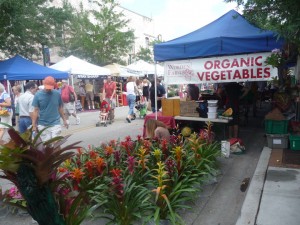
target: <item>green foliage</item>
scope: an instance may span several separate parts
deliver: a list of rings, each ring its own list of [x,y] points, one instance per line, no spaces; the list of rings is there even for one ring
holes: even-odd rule
[[[61,26],[67,26],[69,20],[71,16],[70,6],[65,2],[63,8],[48,7],[48,0],[28,0],[24,1],[14,0],[1,0],[0,5],[0,12],[1,16],[0,21],[0,50],[7,56],[14,56],[15,54],[19,54],[31,59],[34,58],[38,58],[42,57],[41,51],[42,44],[51,46],[56,38],[55,33],[58,24]]]
[[[227,2],[236,2],[239,6],[243,6],[244,16],[253,23],[259,27],[265,29],[272,30],[277,32],[288,42],[296,44],[299,50],[300,46],[300,5],[298,0],[242,0],[224,0]]]
[[[124,13],[116,11],[117,4],[115,0],[103,0],[97,3],[99,7],[102,7],[100,11],[93,10],[91,12],[95,22],[91,22],[89,13],[83,10],[83,8],[78,12],[77,12],[72,24],[71,33],[69,40],[67,40],[64,55],[68,55],[73,54],[98,65],[104,65],[112,63],[122,63],[122,57],[126,56],[134,44],[134,33],[127,25],[129,21],[124,18]]]
[[[151,50],[148,48],[146,48],[140,47],[140,49],[134,57],[135,62],[136,61],[141,60],[145,61],[149,63],[154,63],[154,60],[153,59]]]

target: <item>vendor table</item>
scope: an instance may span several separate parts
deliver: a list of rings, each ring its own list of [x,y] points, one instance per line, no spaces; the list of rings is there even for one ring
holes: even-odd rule
[[[176,127],[176,123],[174,117],[170,116],[164,116],[163,117],[162,112],[157,112],[157,120],[161,121],[162,122],[168,126],[169,128],[174,129]],[[150,113],[152,114],[147,114],[144,119],[143,138],[144,137],[146,137],[146,122],[150,119],[155,119],[156,117],[156,113]]]
[[[213,118],[191,117],[177,116],[176,116],[173,118],[176,120],[181,120],[194,121],[207,122],[209,121],[215,123],[219,123],[223,124],[223,138],[226,139],[226,126],[229,122],[231,120],[227,119]]]

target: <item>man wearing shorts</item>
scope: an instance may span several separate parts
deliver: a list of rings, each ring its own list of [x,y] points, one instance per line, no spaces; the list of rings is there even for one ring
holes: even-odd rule
[[[62,80],[61,95],[61,96],[63,103],[64,114],[68,124],[70,124],[69,119],[70,115],[72,115],[76,120],[76,125],[79,125],[80,123],[80,119],[76,114],[75,102],[77,102],[77,96],[72,86],[68,85],[68,81],[66,80]],[[70,101],[70,92],[73,93],[74,97],[75,97],[75,101]]]
[[[34,97],[32,104],[34,108],[32,119],[32,131],[40,131],[46,127],[48,128],[42,132],[41,137],[42,141],[46,141],[55,137],[61,135],[61,129],[60,118],[62,118],[64,126],[68,128],[67,122],[64,116],[63,106],[63,102],[60,95],[59,91],[54,89],[56,83],[53,77],[49,76],[43,80],[44,89],[37,92]]]
[[[94,102],[94,89],[93,84],[92,84],[88,81],[86,81],[85,88],[86,94],[86,98],[88,105],[88,109],[95,109]]]
[[[112,79],[110,75],[107,77],[107,81],[108,82],[104,83],[102,97],[103,95],[104,100],[111,104],[111,121],[113,121],[114,117],[114,110],[116,106],[116,82],[112,81]]]

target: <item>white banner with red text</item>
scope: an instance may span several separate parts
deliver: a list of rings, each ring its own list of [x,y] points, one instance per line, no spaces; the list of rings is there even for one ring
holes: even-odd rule
[[[277,69],[265,63],[266,58],[271,55],[271,51],[267,53],[260,53],[241,55],[224,56],[220,57],[191,59],[175,61],[166,61],[164,66],[165,68],[164,82],[167,84],[184,84],[215,83],[257,81],[266,81],[271,80],[278,75]]]

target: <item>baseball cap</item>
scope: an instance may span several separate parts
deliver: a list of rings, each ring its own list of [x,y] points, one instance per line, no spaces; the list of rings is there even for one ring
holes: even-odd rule
[[[54,88],[56,84],[55,79],[51,76],[46,77],[43,81],[44,89],[49,89],[47,90],[51,89],[50,90],[54,89]]]

